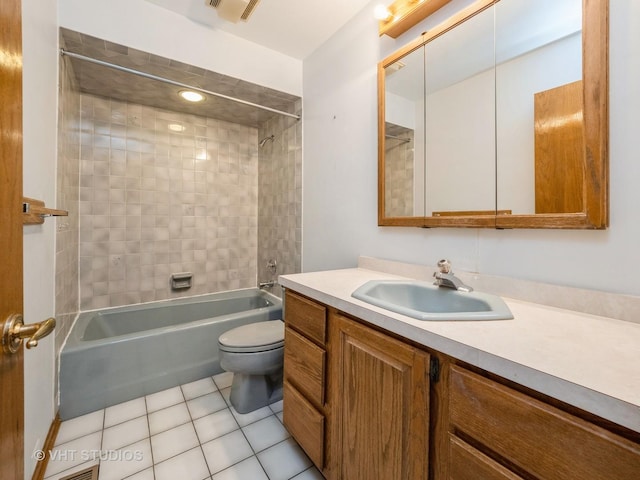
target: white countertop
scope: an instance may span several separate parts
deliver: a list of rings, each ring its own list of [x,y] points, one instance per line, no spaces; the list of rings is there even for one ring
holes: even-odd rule
[[[512,320],[427,322],[418,320],[374,306],[351,297],[353,291],[369,280],[406,278],[391,274],[359,268],[279,276],[281,285],[418,343],[528,387],[636,431],[640,433],[640,324],[556,308],[502,297],[516,317]]]

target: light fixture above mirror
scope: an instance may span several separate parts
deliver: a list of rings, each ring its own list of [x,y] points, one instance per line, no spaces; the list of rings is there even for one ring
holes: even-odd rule
[[[387,7],[380,5],[375,8],[374,13],[375,18],[379,20],[379,36],[385,35],[396,38],[439,9],[452,0],[396,0]]]

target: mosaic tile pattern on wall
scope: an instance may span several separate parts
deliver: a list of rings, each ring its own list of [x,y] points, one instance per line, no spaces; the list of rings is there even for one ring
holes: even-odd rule
[[[70,330],[79,308],[79,291],[78,278],[79,256],[79,167],[80,145],[79,141],[80,111],[80,95],[76,88],[71,62],[62,60],[60,64],[60,98],[58,114],[58,135],[56,205],[61,209],[68,211],[68,217],[56,217],[55,306],[56,328],[54,332],[55,338],[55,353],[59,352],[66,337]],[[55,368],[56,376],[59,368]]]
[[[258,266],[258,278],[260,282],[276,280],[278,275],[301,272],[302,228],[301,216],[302,194],[302,124],[294,119],[276,116],[259,127],[259,136],[261,140],[273,136],[273,140],[267,140],[259,150],[259,202],[258,213],[259,235]],[[277,267],[275,275],[267,267],[267,263],[272,260],[276,260]],[[301,101],[297,101],[295,112],[299,114],[301,110]],[[280,287],[276,286],[272,292],[280,295]]]
[[[229,122],[83,94],[81,98],[80,173],[80,310],[87,310],[255,286],[257,273],[258,147],[257,129]],[[193,288],[175,292],[170,289],[170,274],[185,271],[193,272]]]

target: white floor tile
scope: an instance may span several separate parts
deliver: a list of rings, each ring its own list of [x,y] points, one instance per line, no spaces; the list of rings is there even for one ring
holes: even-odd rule
[[[104,421],[104,410],[100,410],[85,415],[68,420],[62,422],[57,435],[55,443],[56,446],[91,433],[92,433],[102,430]]]
[[[45,474],[45,478],[87,462],[92,458],[89,456],[92,451],[99,451],[101,443],[102,431],[98,431],[93,433],[56,446],[52,451]]]
[[[280,401],[270,404],[269,406],[274,413],[278,413],[283,411],[283,400],[280,400]]]
[[[280,421],[273,415],[270,416],[242,428],[245,435],[254,451],[259,452],[280,442],[288,438],[289,434]]]
[[[148,438],[139,442],[131,444],[121,449],[110,451],[102,451],[104,456],[100,463],[100,467],[99,480],[120,480],[147,469],[153,465],[150,441]]]
[[[230,407],[232,413],[242,428],[243,427],[274,414],[268,406],[267,406],[246,414],[241,414],[236,411],[233,407]]]
[[[223,372],[212,377],[217,386],[219,390],[226,388],[231,386],[233,378],[233,372]]]
[[[206,394],[215,392],[217,388],[213,381],[211,377],[209,377],[193,382],[186,384],[181,385],[181,386],[185,399],[189,400]]]
[[[258,459],[265,470],[270,480],[286,480],[302,472],[311,466],[311,462],[294,440],[290,438],[257,454]]]
[[[155,480],[203,480],[209,477],[209,472],[201,447],[197,447],[193,449],[155,465]]]
[[[251,457],[216,474],[211,478],[214,480],[269,480],[261,466],[255,457]]]
[[[139,441],[149,437],[149,431],[147,417],[143,416],[116,425],[105,429],[103,435],[102,446],[102,450],[116,450],[125,446]]]
[[[131,476],[126,478],[126,480],[154,480],[154,477],[153,468],[149,468],[147,469],[142,471]]]
[[[229,398],[233,374],[225,372],[221,374],[126,402],[62,423],[54,451],[45,475],[45,480],[57,480],[62,476],[74,473],[100,461],[100,480],[289,480],[322,480],[322,476],[282,425],[282,400],[247,414],[240,414],[230,405]]]
[[[225,400],[228,406],[231,406],[230,399],[231,387],[228,387],[220,389],[220,392]]]
[[[198,397],[191,400],[187,401],[187,405],[192,418],[194,419],[202,417],[223,409],[227,408],[227,404],[219,392],[216,392]]]
[[[144,396],[136,399],[113,406],[105,409],[105,415],[104,424],[105,428],[113,426],[118,424],[147,414]]]
[[[201,443],[205,443],[235,430],[239,429],[239,426],[228,408],[203,417],[194,420],[195,428],[199,439]]]
[[[185,403],[181,403],[152,413],[151,412],[148,416],[150,432],[153,435],[191,421],[191,418]]]
[[[316,467],[312,467],[308,469],[292,478],[291,480],[324,480],[324,478],[320,472],[318,471]]]
[[[251,448],[241,431],[236,431],[211,441],[202,445],[209,468],[212,474],[217,473],[253,455]]]
[[[147,412],[153,412],[179,403],[184,402],[184,397],[180,388],[181,387],[175,387],[163,391],[152,394],[146,396]]]
[[[151,443],[154,462],[158,463],[191,449],[200,445],[192,423],[190,422],[177,427],[173,428],[151,437]]]
[[[283,416],[283,412],[280,412],[276,414],[276,417],[284,424]]]

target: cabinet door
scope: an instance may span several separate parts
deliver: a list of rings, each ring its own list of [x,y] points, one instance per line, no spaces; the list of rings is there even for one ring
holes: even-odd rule
[[[472,440],[476,447],[492,453],[514,469],[528,474],[527,478],[546,480],[628,480],[640,478],[640,445],[618,436],[593,424],[489,379],[455,365],[450,372],[450,429],[458,436]]]
[[[429,391],[429,354],[340,315],[334,315],[330,323],[333,349],[331,355],[335,374],[332,378],[333,387],[335,434],[333,447],[339,460],[337,478],[353,480],[360,479],[411,480],[428,479]]]

